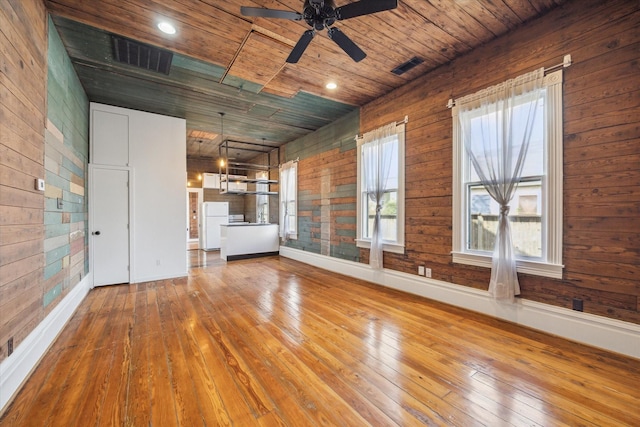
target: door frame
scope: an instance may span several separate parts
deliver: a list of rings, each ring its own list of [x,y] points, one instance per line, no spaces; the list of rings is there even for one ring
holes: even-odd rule
[[[91,280],[91,288],[95,288],[94,271],[95,262],[94,257],[93,238],[91,232],[95,223],[94,215],[95,211],[93,192],[94,171],[97,169],[127,171],[129,180],[128,183],[129,220],[129,284],[134,276],[134,243],[133,238],[135,225],[132,220],[134,211],[134,201],[132,188],[134,188],[134,173],[131,167],[103,165],[90,164],[88,166],[89,189],[88,200],[88,225],[89,267],[89,273]]]
[[[198,232],[198,238],[194,239],[189,238],[189,231],[187,231],[187,243],[199,242],[202,229],[201,224],[201,208],[203,201],[203,188],[187,187],[186,200],[187,222],[187,230],[189,230],[191,212],[190,211],[189,197],[190,193],[198,193],[198,204],[196,209],[198,222],[197,224]]]

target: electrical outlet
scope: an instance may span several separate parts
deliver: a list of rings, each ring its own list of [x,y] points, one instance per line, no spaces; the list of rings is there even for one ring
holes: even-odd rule
[[[418,275],[423,276],[424,276],[425,272],[425,267],[423,266],[418,266]]]
[[[572,308],[573,310],[582,312],[583,310],[583,300],[578,298],[573,298],[572,304]]]
[[[431,269],[429,268],[425,268],[424,271],[424,276],[428,278],[431,278]]]
[[[8,339],[7,344],[7,356],[9,356],[13,353],[14,349],[13,337],[12,337]]]

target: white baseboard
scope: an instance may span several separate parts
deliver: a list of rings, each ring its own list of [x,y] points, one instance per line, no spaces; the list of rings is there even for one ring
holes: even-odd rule
[[[15,395],[50,347],[88,293],[91,286],[91,274],[87,274],[64,298],[34,330],[16,348],[14,352],[0,363],[0,414],[2,414]]]
[[[568,339],[640,359],[640,325],[532,301],[519,299],[514,303],[500,303],[491,298],[488,292],[446,282],[386,269],[379,271],[373,270],[366,264],[344,260],[287,247],[281,246],[279,255],[335,272],[431,299],[492,316]]]

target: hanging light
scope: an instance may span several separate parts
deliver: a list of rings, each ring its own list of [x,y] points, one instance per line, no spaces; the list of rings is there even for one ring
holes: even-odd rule
[[[218,114],[220,115],[221,130],[220,134],[221,136],[221,146],[224,141],[224,133],[223,118],[225,114],[224,112],[219,112]],[[225,166],[225,162],[224,158],[221,157],[220,160],[220,167],[224,167]]]
[[[199,139],[198,142],[199,142],[198,151],[198,157],[199,161],[202,157],[201,156],[201,151],[202,139]],[[198,181],[202,181],[202,173],[198,173],[197,177]]]

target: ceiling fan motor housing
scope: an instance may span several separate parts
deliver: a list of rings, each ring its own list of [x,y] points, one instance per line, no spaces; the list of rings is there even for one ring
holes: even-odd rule
[[[396,8],[398,0],[358,0],[337,8],[335,6],[335,0],[304,0],[302,13],[283,10],[241,6],[241,13],[245,16],[284,19],[297,21],[304,20],[311,28],[303,33],[285,61],[291,64],[296,64],[317,32],[326,28],[330,39],[335,43],[356,62],[363,60],[367,55],[350,38],[337,27],[331,27],[335,22],[384,11]]]
[[[335,4],[334,0],[305,0],[304,4],[303,15],[305,22],[316,30],[319,31],[332,25],[336,21]]]

